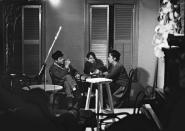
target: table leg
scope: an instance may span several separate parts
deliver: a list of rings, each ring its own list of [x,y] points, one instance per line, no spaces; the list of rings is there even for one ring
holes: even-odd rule
[[[110,87],[108,83],[106,86],[106,88],[108,96],[109,105],[112,112],[113,114],[114,112],[114,110],[112,97]]]
[[[98,87],[95,89],[95,112],[97,113],[98,110],[98,106],[99,106],[99,100],[98,100],[99,99],[99,92],[98,89],[99,87]],[[98,85],[99,86],[99,85]]]
[[[110,87],[108,83],[106,86],[106,88],[108,96],[109,105],[112,113],[114,113],[114,109],[112,97]],[[114,117],[113,119],[112,119],[114,123],[115,121]]]
[[[97,109],[96,107],[97,119],[97,131],[101,130],[100,129],[99,117],[100,107],[100,95],[101,97],[100,90],[100,85],[102,84],[100,84],[97,89],[97,100],[96,105]]]
[[[86,101],[85,110],[88,110],[89,108],[90,100],[92,88],[93,84],[91,83],[90,87],[88,87],[88,91]]]
[[[103,94],[102,83],[101,83],[99,88],[101,88],[99,90],[100,94],[99,92],[100,96],[100,102],[99,100],[100,106],[100,113],[102,113],[103,105]]]

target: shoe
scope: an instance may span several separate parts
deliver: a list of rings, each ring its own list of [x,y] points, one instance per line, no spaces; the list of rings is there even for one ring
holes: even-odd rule
[[[77,89],[75,86],[71,89],[74,91],[78,90]]]
[[[72,108],[73,106],[73,101],[74,97],[68,97],[66,98],[67,100],[67,108]]]
[[[67,109],[71,109],[73,106],[73,105],[70,101],[67,106]]]
[[[113,112],[109,109],[105,109],[104,108],[103,113],[108,114],[109,114]]]
[[[80,90],[77,90],[73,91],[74,98],[77,98],[81,96],[80,92],[78,91]]]

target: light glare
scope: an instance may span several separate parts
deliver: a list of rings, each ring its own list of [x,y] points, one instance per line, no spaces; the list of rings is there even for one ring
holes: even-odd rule
[[[51,4],[52,5],[55,7],[59,5],[61,0],[49,0],[49,1]]]

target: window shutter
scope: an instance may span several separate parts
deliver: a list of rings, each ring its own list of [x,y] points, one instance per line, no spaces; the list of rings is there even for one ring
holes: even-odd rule
[[[24,8],[24,40],[38,40],[39,38],[39,8]]]
[[[22,57],[23,72],[27,74],[35,74],[39,72],[41,57],[41,40],[40,36],[41,32],[41,16],[40,18],[41,7],[38,5],[33,5],[29,6],[24,6],[23,9],[23,26],[22,24],[23,30],[23,42],[22,47],[23,59]]]
[[[132,39],[133,33],[132,35],[133,29],[133,5],[115,5],[114,12],[115,29],[114,42],[114,49],[118,50],[122,55],[121,54],[120,62],[124,64],[125,68],[129,71],[132,66]]]
[[[91,9],[91,15],[90,32],[90,50],[94,52],[96,54],[97,58],[101,59],[104,63],[107,63],[107,59],[108,45],[108,6],[103,6],[99,5],[101,6],[93,6],[89,9]]]
[[[129,5],[116,5],[115,8],[115,40],[131,40],[132,25],[133,13],[132,14],[133,7]]]

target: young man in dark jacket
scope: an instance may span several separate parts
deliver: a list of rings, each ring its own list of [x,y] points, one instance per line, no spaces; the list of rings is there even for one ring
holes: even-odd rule
[[[75,80],[75,78],[78,78],[80,76],[78,72],[75,68],[72,67],[71,62],[69,59],[65,60],[61,51],[57,51],[51,55],[54,61],[49,70],[50,75],[52,80],[52,83],[56,85],[60,85],[63,86],[67,97],[72,99],[73,97],[74,99],[74,93],[77,89],[77,84]]]
[[[124,92],[127,86],[129,80],[128,75],[124,66],[119,62],[120,58],[120,54],[117,50],[113,50],[109,52],[108,61],[110,65],[108,69],[108,71],[103,73],[105,76],[105,77],[113,80],[110,84],[113,100],[113,103],[115,107],[119,105],[124,94]]]

